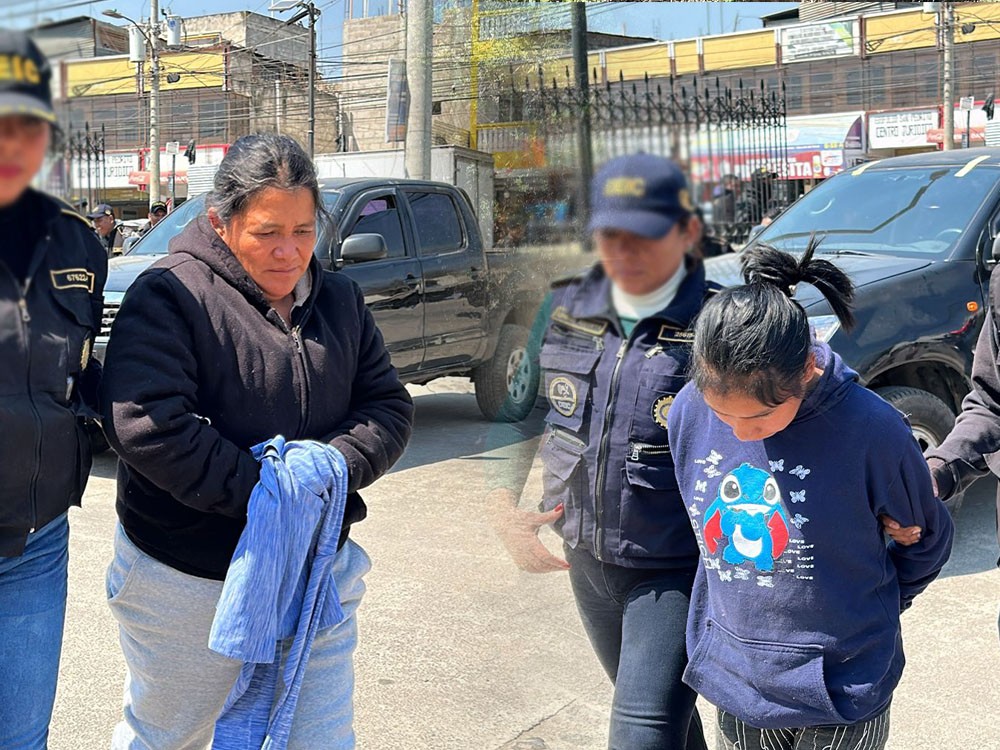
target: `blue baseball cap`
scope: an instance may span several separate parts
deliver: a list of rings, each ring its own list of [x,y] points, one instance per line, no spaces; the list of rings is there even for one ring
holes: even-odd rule
[[[610,229],[630,232],[651,239],[661,238],[669,232],[677,221],[691,214],[694,209],[683,172],[672,160],[649,154],[640,153],[615,158],[604,164],[593,179],[591,190],[591,216],[588,226],[589,231]]]
[[[0,97],[0,116],[25,115],[38,118],[54,124],[57,119],[53,109],[50,85],[51,69],[49,63],[38,47],[25,32],[0,29]]]

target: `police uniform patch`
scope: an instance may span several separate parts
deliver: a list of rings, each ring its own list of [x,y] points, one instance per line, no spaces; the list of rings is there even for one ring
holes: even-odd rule
[[[53,286],[56,290],[62,290],[78,288],[87,290],[89,293],[93,293],[95,277],[95,274],[84,268],[70,268],[72,269],[51,270],[50,274]]]
[[[575,318],[570,315],[565,307],[559,306],[552,313],[551,317],[552,321],[567,328],[593,336],[602,336],[607,330],[609,324],[605,321],[588,321]]]
[[[578,394],[575,384],[565,376],[557,376],[550,381],[548,389],[548,399],[557,412],[566,417],[572,416],[576,411],[578,404]]]
[[[694,335],[693,331],[689,330],[684,330],[666,325],[662,325],[657,336],[657,340],[665,343],[684,344],[689,345],[693,343]]]
[[[664,429],[668,428],[667,418],[669,410],[676,397],[672,395],[666,395],[657,399],[652,406],[652,416],[657,425]]]

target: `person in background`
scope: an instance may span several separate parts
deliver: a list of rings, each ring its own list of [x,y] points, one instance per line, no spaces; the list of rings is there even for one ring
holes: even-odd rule
[[[156,201],[149,206],[148,221],[139,232],[139,237],[143,236],[159,223],[168,213],[168,208],[166,203],[162,201]]]
[[[88,218],[92,220],[96,232],[109,258],[115,255],[121,254],[124,240],[121,228],[115,217],[112,207],[105,202],[97,205],[93,211],[87,214]]]
[[[544,493],[539,513],[516,508],[531,463],[514,454],[496,474],[488,499],[495,528],[518,567],[531,572],[567,572],[585,630],[601,664],[615,686],[609,730],[609,748],[625,750],[702,750],[706,747],[693,691],[680,680],[687,661],[684,638],[689,599],[699,554],[677,487],[667,442],[666,413],[685,380],[692,322],[713,287],[706,280],[700,259],[694,254],[703,232],[689,196],[686,178],[674,161],[640,153],[612,159],[599,170],[592,183],[592,213],[589,224],[600,262],[584,274],[557,284],[535,322],[529,356],[540,358],[548,407],[539,453],[543,466]],[[552,524],[563,540],[564,559],[548,551],[537,535],[543,524]]]
[[[100,365],[91,355],[93,341],[100,329],[108,259],[86,220],[69,206],[29,186],[39,172],[56,133],[50,90],[51,67],[36,45],[23,33],[0,29],[0,143],[0,359],[0,602],[0,749],[35,750],[47,747],[48,729],[55,697],[66,608],[69,528],[67,508],[80,504],[91,466],[91,449],[85,422],[96,415]]]
[[[711,225],[707,224],[704,219],[704,214],[700,206],[696,206],[694,212],[702,226],[702,236],[696,248],[692,252],[699,255],[702,259],[712,257],[716,257],[733,251],[729,243],[715,234]]]
[[[1000,371],[1000,284],[1000,273],[991,275],[988,297],[989,303],[974,355],[972,370],[972,389],[963,401],[961,411],[950,433],[939,446],[927,450],[925,454],[933,478],[935,494],[952,507],[960,505],[965,492],[977,479],[991,473],[1000,476]],[[1000,519],[1000,490],[997,492],[997,514]]]
[[[823,294],[846,331],[853,325],[851,281],[835,264],[813,257],[816,243],[811,241],[800,259],[761,244],[741,257],[746,285],[725,289],[706,304],[694,328],[691,380],[676,397],[667,417],[669,441],[680,490],[701,550],[687,630],[689,663],[683,680],[718,708],[718,727],[725,750],[819,748],[881,750],[889,734],[889,704],[904,667],[900,615],[938,575],[951,553],[953,526],[945,505],[935,498],[927,465],[904,417],[859,381],[833,350],[812,339],[806,311],[792,297],[797,284],[809,283]],[[922,536],[912,544],[887,543],[883,526],[889,518],[898,526],[920,526]]]
[[[122,720],[114,731],[112,748],[206,748],[243,664],[209,649],[209,637],[231,561],[248,519],[248,504],[262,471],[251,449],[280,435],[290,441],[314,441],[334,447],[347,462],[346,505],[332,568],[344,620],[317,633],[298,696],[288,748],[353,749],[353,653],[357,636],[356,614],[370,562],[364,550],[350,538],[350,528],[368,513],[359,491],[383,475],[401,455],[412,428],[412,401],[400,382],[359,287],[343,273],[325,273],[313,253],[323,206],[314,165],[297,142],[287,136],[254,135],[237,139],[223,159],[202,213],[171,241],[169,254],[138,276],[121,305],[107,351],[102,403],[107,436],[118,455],[118,525],[107,583],[110,608],[117,621],[128,674]]]
[[[783,208],[779,207],[772,207],[762,215],[761,222],[751,228],[748,237],[748,241],[753,239],[763,231],[767,227],[783,212]]]

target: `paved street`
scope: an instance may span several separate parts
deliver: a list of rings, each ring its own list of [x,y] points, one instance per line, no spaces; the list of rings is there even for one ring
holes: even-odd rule
[[[603,748],[610,689],[579,625],[565,575],[534,576],[516,571],[490,530],[481,506],[485,470],[492,457],[484,446],[488,430],[464,381],[452,380],[412,389],[417,403],[417,427],[409,451],[393,472],[365,494],[370,516],[352,535],[367,548],[375,563],[360,617],[361,638],[357,661],[357,727],[360,747],[369,750],[559,750]],[[997,750],[1000,746],[1000,644],[996,635],[1000,590],[992,499],[995,483],[980,482],[959,514],[955,554],[945,573],[904,617],[908,667],[893,706],[891,750]],[[104,601],[103,573],[110,556],[114,516],[114,459],[105,455],[96,462],[83,510],[73,510],[70,604],[60,686],[50,747],[54,750],[87,750],[106,747],[119,712],[124,671],[115,628]]]

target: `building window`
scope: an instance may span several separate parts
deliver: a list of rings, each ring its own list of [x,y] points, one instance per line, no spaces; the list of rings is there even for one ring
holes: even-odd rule
[[[853,109],[864,108],[864,85],[863,74],[860,69],[846,71],[845,79],[846,88],[845,97],[845,102],[847,107]]]
[[[833,111],[834,97],[834,76],[833,71],[828,72],[812,72],[809,78],[810,94],[810,108],[813,113]]]
[[[164,129],[166,141],[186,141],[190,136],[195,118],[194,102],[190,100],[174,100],[170,106],[171,120]]]
[[[225,140],[227,121],[227,109],[225,99],[207,99],[199,102],[198,136],[201,141],[217,140]]]
[[[869,95],[869,100],[866,108],[871,109],[887,109],[891,107],[890,99],[887,96],[885,68],[880,64],[870,64],[867,71],[868,77],[866,89]]]
[[[803,99],[802,76],[797,74],[790,74],[786,76],[786,105],[789,113],[800,113],[803,108]]]
[[[912,107],[917,105],[916,91],[917,87],[917,66],[912,63],[894,64],[892,71],[892,101],[894,107]]]

